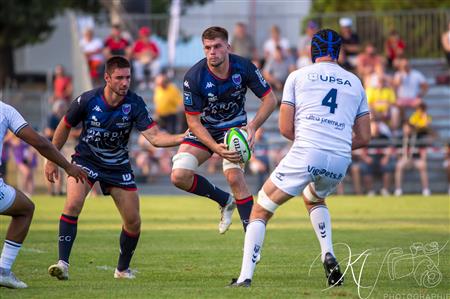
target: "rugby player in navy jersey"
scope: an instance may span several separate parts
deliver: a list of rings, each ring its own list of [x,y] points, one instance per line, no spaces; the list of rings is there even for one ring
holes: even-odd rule
[[[186,74],[183,82],[184,88],[183,92],[185,111],[189,129],[177,153],[173,158],[173,167],[171,175],[172,182],[176,187],[194,194],[207,197],[217,202],[221,208],[221,220],[219,224],[219,233],[224,234],[230,226],[233,211],[237,206],[245,231],[253,203],[253,198],[246,184],[244,177],[243,166],[239,162],[239,157],[237,153],[229,150],[223,142],[226,131],[233,127],[241,127],[247,132],[250,145],[253,148],[255,132],[276,108],[277,100],[269,85],[264,79],[260,72],[250,60],[230,53],[230,48],[227,31],[220,27],[210,27],[203,32],[202,39],[204,52],[206,57],[193,66]],[[226,192],[215,186],[204,177],[196,174],[197,168],[203,163],[210,158],[214,152],[223,158],[223,171],[233,194]],[[251,89],[254,94],[262,100],[261,104],[254,118],[248,123],[245,106],[247,88]]]
[[[59,124],[53,138],[53,143],[59,150],[64,146],[71,128],[82,122],[82,131],[79,142],[72,157],[74,163],[82,167],[88,174],[88,181],[84,183],[69,177],[67,181],[67,197],[60,220],[59,229],[59,261],[48,269],[50,275],[62,280],[68,279],[69,257],[77,232],[77,221],[86,197],[94,183],[98,180],[104,195],[111,195],[122,217],[123,225],[120,237],[120,253],[117,267],[114,274],[114,278],[135,278],[134,274],[130,271],[129,266],[133,254],[138,242],[141,223],[139,209],[139,200],[133,172],[131,168],[128,152],[128,143],[132,127],[136,128],[149,142],[158,147],[168,147],[180,144],[183,139],[183,134],[177,135],[171,135],[159,130],[157,125],[152,119],[142,98],[129,90],[131,74],[129,61],[122,57],[116,56],[109,59],[106,63],[104,78],[107,84],[103,87],[91,90],[84,93],[72,102],[65,116]],[[58,177],[58,170],[55,164],[48,162],[45,168],[47,178],[51,183]]]

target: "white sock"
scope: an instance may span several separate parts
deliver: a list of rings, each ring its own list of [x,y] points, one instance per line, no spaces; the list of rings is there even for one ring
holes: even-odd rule
[[[334,256],[332,241],[332,236],[331,221],[329,212],[326,206],[321,205],[312,208],[310,212],[310,219],[315,232],[320,244],[321,250],[321,259],[323,263],[325,255],[328,252]]]
[[[0,258],[0,268],[7,269],[5,270],[10,270],[17,256],[22,245],[22,244],[14,242],[9,240],[5,240],[4,243],[3,249]]]
[[[260,254],[262,247],[264,239],[265,233],[266,228],[265,221],[259,219],[255,219],[248,224],[247,229],[245,236],[244,250],[241,271],[240,275],[237,281],[238,283],[242,282],[247,279],[252,279],[256,264],[256,257]]]

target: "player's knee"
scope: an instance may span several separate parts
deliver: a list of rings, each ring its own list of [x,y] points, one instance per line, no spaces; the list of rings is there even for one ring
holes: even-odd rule
[[[178,169],[189,170],[195,172],[198,168],[199,162],[198,160],[193,154],[185,152],[180,152],[182,153],[177,153],[172,159],[173,164],[172,169],[174,170]]]
[[[71,203],[66,203],[64,210],[64,214],[67,214],[73,216],[77,216],[79,215],[81,211],[81,207],[78,203],[70,202]]]
[[[259,215],[259,217],[264,216],[270,217],[271,214],[274,214],[279,205],[270,199],[263,189],[261,189],[258,194],[258,199],[257,201],[258,205],[263,209],[259,210],[260,209],[256,207],[255,213],[261,214]]]
[[[124,226],[126,230],[132,233],[136,233],[140,232],[141,225],[141,221],[140,217],[135,217],[137,218],[127,220],[125,221]]]
[[[318,196],[315,191],[314,187],[315,186],[311,183],[307,185],[303,191],[303,197],[306,204],[314,205],[315,204],[319,204],[323,203],[325,199]]]
[[[229,185],[233,188],[234,186],[238,186],[243,183],[243,181],[242,176],[237,175],[228,173],[226,177]]]
[[[183,189],[185,190],[190,188],[192,183],[193,172],[191,171],[180,169],[173,169],[171,175],[171,180],[172,184],[179,188]]]

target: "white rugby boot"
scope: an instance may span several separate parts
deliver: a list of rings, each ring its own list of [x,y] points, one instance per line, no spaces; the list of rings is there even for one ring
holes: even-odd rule
[[[10,288],[16,289],[20,289],[27,288],[27,284],[17,278],[12,271],[8,271],[4,269],[0,268],[0,286]]]
[[[119,279],[135,279],[136,277],[132,270],[128,269],[127,269],[123,271],[119,271],[116,267],[114,274],[114,278]]]
[[[61,260],[59,260],[57,264],[52,265],[48,268],[48,272],[50,275],[51,276],[55,277],[59,280],[68,280],[69,278],[68,270],[69,266],[70,265]]]
[[[235,202],[234,197],[230,196],[228,203],[223,207],[220,207],[221,213],[221,219],[219,225],[219,232],[220,234],[224,234],[229,228],[232,223],[232,216],[234,211],[236,207],[236,203]]]

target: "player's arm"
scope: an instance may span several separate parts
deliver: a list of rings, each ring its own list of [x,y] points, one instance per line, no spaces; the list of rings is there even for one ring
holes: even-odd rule
[[[186,113],[186,118],[188,125],[189,129],[203,144],[223,158],[224,158],[234,163],[238,163],[240,160],[239,154],[234,151],[229,151],[226,144],[218,144],[212,137],[205,127],[201,123],[200,118],[200,114],[192,114]]]
[[[87,175],[81,168],[68,162],[64,157],[45,137],[40,135],[35,131],[28,125],[15,134],[20,138],[29,144],[33,147],[43,156],[49,160],[52,161],[65,170],[68,175],[74,177],[77,181],[79,180],[83,181],[86,179]]]
[[[63,118],[58,125],[54,133],[54,135],[52,141],[53,145],[59,150],[63,147],[67,140],[69,136],[71,129],[71,127],[67,124],[65,119]]]
[[[371,136],[370,129],[370,114],[366,114],[357,118],[355,121],[353,128],[352,146],[352,150],[354,150],[360,148],[365,147],[369,144]]]
[[[169,134],[163,131],[161,131],[157,125],[153,125],[153,126],[141,132],[142,135],[153,145],[157,147],[171,147],[179,145],[183,140],[184,134],[179,134],[175,135]]]
[[[278,101],[272,90],[269,93],[261,98],[262,102],[255,116],[252,120],[246,127],[248,135],[248,139],[250,147],[252,148],[254,144],[254,137],[255,133],[267,119],[275,109],[277,106]]]
[[[281,135],[288,139],[289,140],[294,141],[295,137],[294,117],[295,115],[295,107],[291,105],[283,103],[282,103],[280,107],[279,118],[279,127]]]

